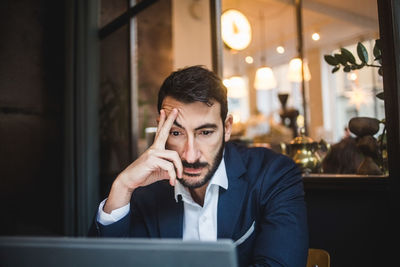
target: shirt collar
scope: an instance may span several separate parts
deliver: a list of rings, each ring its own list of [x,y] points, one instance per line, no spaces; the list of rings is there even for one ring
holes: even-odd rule
[[[221,187],[225,189],[226,191],[228,188],[228,179],[225,165],[224,158],[223,157],[216,171],[210,181],[207,187],[207,191],[211,184],[213,184]],[[174,193],[176,202],[178,202],[178,194],[179,196],[180,194],[183,199],[192,199],[190,193],[187,188],[182,185],[178,180],[175,181],[177,181],[174,187]]]

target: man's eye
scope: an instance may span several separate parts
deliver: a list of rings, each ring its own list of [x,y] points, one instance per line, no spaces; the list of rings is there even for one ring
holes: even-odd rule
[[[180,132],[178,131],[171,131],[170,134],[174,136],[179,136],[180,134]]]
[[[213,132],[214,131],[203,130],[205,131],[201,131],[201,134],[205,136],[211,135]]]

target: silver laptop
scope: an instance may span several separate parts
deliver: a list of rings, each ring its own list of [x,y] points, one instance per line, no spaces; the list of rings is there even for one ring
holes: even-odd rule
[[[99,266],[103,267],[116,266],[120,267],[129,266],[145,267],[154,266],[172,267],[188,266],[192,267],[217,266],[230,266],[234,267],[238,266],[237,259],[236,248],[231,240],[218,240],[217,242],[183,241],[179,239],[148,239],[126,238],[82,238],[60,237],[0,237],[0,266],[11,266],[15,267],[24,266],[39,266],[46,267],[51,266],[64,267],[71,266],[78,267]]]

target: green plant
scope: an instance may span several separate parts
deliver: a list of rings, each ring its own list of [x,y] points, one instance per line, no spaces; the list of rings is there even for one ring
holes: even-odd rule
[[[382,59],[382,55],[381,42],[378,38],[375,42],[373,49],[373,54],[374,58],[370,64],[369,62],[370,58],[367,50],[364,45],[360,42],[358,42],[357,47],[357,53],[358,57],[361,62],[357,63],[356,59],[352,52],[345,48],[340,48],[340,52],[332,55],[324,55],[324,59],[329,65],[333,66],[332,73],[337,72],[342,66],[344,72],[349,72],[353,70],[361,69],[365,67],[373,67],[378,68],[378,74],[382,76],[383,74]],[[377,94],[377,98],[383,99],[383,92]]]

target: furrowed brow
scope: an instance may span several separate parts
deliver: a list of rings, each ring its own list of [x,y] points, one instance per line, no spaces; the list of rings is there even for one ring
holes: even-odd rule
[[[184,129],[184,127],[175,120],[173,124],[178,127]]]
[[[211,123],[208,123],[204,124],[200,126],[195,128],[195,130],[205,129],[209,128],[208,129],[210,128],[212,129],[216,129],[219,127],[215,124]]]
[[[215,124],[211,123],[207,123],[202,125],[201,125],[195,128],[196,132],[197,130],[206,129],[208,128],[209,130],[210,128],[212,129],[216,129],[219,127]],[[184,127],[179,123],[175,120],[173,124],[178,127],[182,129],[184,129]]]

